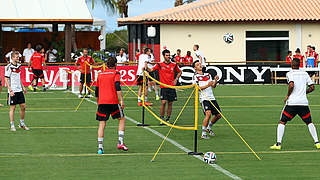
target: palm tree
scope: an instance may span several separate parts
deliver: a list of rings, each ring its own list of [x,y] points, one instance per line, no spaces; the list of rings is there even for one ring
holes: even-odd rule
[[[101,2],[110,10],[114,13],[119,13],[121,17],[128,17],[128,3],[132,1],[133,0],[96,0]],[[92,2],[92,7],[94,7],[94,4],[95,0],[89,0],[87,0]],[[140,0],[139,0],[140,2],[142,1]]]
[[[197,0],[185,0],[187,1],[181,0],[175,0],[175,5],[174,3],[175,7],[185,4],[190,3],[191,3]]]

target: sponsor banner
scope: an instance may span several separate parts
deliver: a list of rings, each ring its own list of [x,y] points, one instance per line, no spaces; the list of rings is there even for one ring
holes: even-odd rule
[[[68,86],[71,86],[71,81],[72,77],[71,73],[74,73],[76,76],[75,80],[78,82],[74,83],[77,85],[80,80],[80,73],[76,68],[75,66],[48,66],[48,70],[44,72],[44,79],[46,83],[50,86],[54,84],[57,86],[63,86],[64,83],[68,83]],[[119,70],[121,74],[121,80],[128,85],[133,85],[136,81],[136,76],[137,66],[120,66],[116,68]],[[29,71],[27,66],[22,66],[21,69],[21,76],[22,82],[24,86],[29,86],[33,78],[33,74],[32,71]],[[2,79],[2,86],[5,86],[4,78],[5,70],[5,66],[0,66],[0,75]],[[98,73],[102,70],[93,70],[92,73],[92,79],[96,80]],[[42,85],[39,79],[38,87]],[[123,82],[122,85],[124,85]]]
[[[213,78],[217,75],[219,76],[219,83],[222,84],[266,84],[271,83],[271,78],[270,67],[268,66],[255,66],[240,65],[236,66],[208,66],[207,68],[207,72],[211,74]],[[191,84],[192,82],[192,78],[194,74],[194,69],[190,66],[183,66],[185,67],[181,67],[182,73],[183,71],[180,81],[183,84]]]
[[[266,84],[271,83],[271,75],[269,66],[208,66],[207,70],[212,76],[219,75],[219,84]],[[48,66],[48,70],[44,72],[45,82],[50,86],[54,84],[57,86],[63,86],[63,83],[68,83],[68,86],[71,86],[71,74],[72,72],[76,74],[76,81],[80,82],[80,72],[73,66]],[[136,78],[137,66],[118,66],[117,69],[121,74],[121,81],[123,81],[122,86],[125,82],[128,85],[136,85]],[[179,81],[183,84],[191,84],[194,70],[191,66],[180,67],[183,73]],[[28,86],[33,78],[33,73],[28,70],[27,66],[22,66],[21,76],[22,80],[24,86]],[[4,79],[4,75],[5,67],[1,65],[0,69],[0,73],[2,80],[2,85],[5,86]],[[92,79],[96,80],[98,74],[101,70],[93,70],[92,75]],[[39,87],[41,84],[39,79],[39,81]]]

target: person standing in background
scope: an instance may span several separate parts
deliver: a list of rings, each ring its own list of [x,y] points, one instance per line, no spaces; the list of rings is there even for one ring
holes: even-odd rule
[[[288,51],[288,56],[286,58],[286,64],[291,64],[292,60],[292,51]]]
[[[34,48],[33,50],[31,42],[29,42],[27,43],[27,47],[28,48],[24,49],[23,54],[23,62],[28,63],[29,63],[30,59],[34,52]]]
[[[184,65],[192,65],[193,61],[193,57],[191,56],[191,52],[189,51],[187,51],[187,54],[184,58]]]
[[[297,48],[295,52],[296,53],[293,57],[293,58],[297,58],[300,59],[300,66],[298,67],[302,68],[305,67],[305,63],[306,65],[305,60],[305,59],[303,55],[301,55],[301,52],[299,48]]]
[[[11,54],[14,52],[16,52],[20,55],[18,55],[19,57],[18,56],[19,59],[23,56],[17,51],[16,50],[15,48],[11,48],[13,49],[5,55],[5,60],[7,63],[11,63],[12,61],[12,60],[11,56],[12,58]]]
[[[117,62],[118,67],[119,66],[126,65],[123,63],[127,63],[128,61],[128,60],[125,53],[125,49],[123,48],[121,48],[119,54],[116,58]]]

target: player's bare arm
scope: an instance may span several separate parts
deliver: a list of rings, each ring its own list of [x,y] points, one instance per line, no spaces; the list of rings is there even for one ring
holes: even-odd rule
[[[219,78],[219,77],[220,76],[216,75],[212,86],[210,87],[215,88],[216,88]]]
[[[32,58],[31,58],[28,64],[28,69],[31,69],[31,64],[33,60]]]
[[[174,85],[178,84],[177,83],[179,78],[181,77],[182,71],[180,71],[177,75],[175,79],[174,80]]]
[[[27,91],[23,85],[22,80],[20,78],[20,83],[23,90],[24,94],[27,94]]]
[[[307,87],[309,88],[306,90],[306,94],[313,92],[315,90],[315,86],[313,84]]]
[[[210,81],[207,85],[199,87],[200,90],[203,90],[208,88],[212,86],[213,86],[214,82],[212,81]]]
[[[45,70],[47,70],[47,66],[45,61],[43,61],[43,64],[45,68]]]
[[[5,77],[5,81],[6,85],[7,86],[10,93],[10,96],[14,96],[14,93],[11,88],[9,82],[9,78],[7,77]]]
[[[289,83],[287,96],[285,97],[284,102],[286,102],[291,94],[294,88],[294,82],[292,81]]]

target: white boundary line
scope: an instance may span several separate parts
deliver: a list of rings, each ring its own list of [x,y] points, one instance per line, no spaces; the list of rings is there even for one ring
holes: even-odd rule
[[[209,165],[216,169],[218,171],[233,179],[239,180],[243,180],[242,179],[234,174],[233,174],[227,170],[216,164],[207,164]],[[187,153],[192,151],[185,147],[173,140],[167,137],[166,140],[175,146]],[[163,139],[165,139],[165,136],[157,131],[148,127],[142,127],[145,129],[158,136]],[[127,116],[126,115],[126,119],[127,119],[133,123],[135,124],[139,124],[140,123],[131,118]],[[192,156],[198,159],[203,162],[203,158],[199,155],[194,155]],[[92,103],[97,104],[96,102],[89,99],[85,99],[88,101]]]

